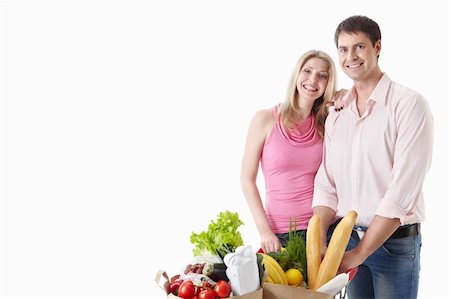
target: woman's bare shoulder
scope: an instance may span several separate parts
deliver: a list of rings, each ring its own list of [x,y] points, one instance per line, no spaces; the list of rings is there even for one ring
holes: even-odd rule
[[[269,108],[267,109],[263,109],[256,111],[256,112],[253,118],[254,121],[261,124],[273,123],[274,118],[273,113],[273,108]]]
[[[275,122],[273,108],[268,108],[270,109],[263,109],[256,111],[256,112],[253,118],[251,126],[253,128],[253,132],[256,134],[260,134],[266,138],[268,137],[274,126]]]

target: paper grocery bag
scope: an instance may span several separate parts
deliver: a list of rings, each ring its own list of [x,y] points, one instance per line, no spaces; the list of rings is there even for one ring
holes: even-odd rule
[[[334,296],[322,293],[314,292],[310,290],[300,287],[296,287],[285,285],[280,284],[264,283],[263,286],[263,299],[295,299],[299,298],[306,299],[332,299]]]

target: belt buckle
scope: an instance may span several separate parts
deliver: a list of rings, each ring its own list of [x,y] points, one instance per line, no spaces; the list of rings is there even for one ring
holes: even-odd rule
[[[365,233],[365,231],[361,230],[356,230],[357,233],[359,238],[360,238],[361,241]]]
[[[358,236],[361,241],[365,233],[365,229],[363,229],[363,228],[359,226],[355,226],[354,229],[358,235]]]

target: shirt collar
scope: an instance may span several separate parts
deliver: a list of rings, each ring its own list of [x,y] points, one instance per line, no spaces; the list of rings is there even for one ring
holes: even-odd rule
[[[389,90],[390,85],[392,81],[386,73],[383,73],[383,75],[369,97],[369,99],[384,105],[386,104],[387,94]],[[355,87],[354,85],[349,91],[343,98],[343,102],[345,106],[349,106],[351,102],[356,100],[356,96]]]
[[[386,104],[387,96],[390,86],[392,81],[386,73],[383,73],[383,75],[376,86],[369,98],[370,99],[374,100],[374,101],[384,105]]]

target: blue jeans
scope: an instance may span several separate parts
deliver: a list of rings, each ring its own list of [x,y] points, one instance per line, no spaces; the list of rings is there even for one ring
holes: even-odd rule
[[[281,234],[276,234],[280,242],[282,247],[285,247],[289,238],[289,233],[279,233]],[[296,234],[302,237],[305,242],[306,242],[306,230],[298,230],[294,232],[296,233]]]
[[[347,287],[347,292],[348,298],[363,298],[398,299],[417,298],[419,281],[421,242],[421,236],[420,232],[417,236],[413,236],[396,239],[389,239],[369,257],[365,261],[360,267],[357,274]],[[346,250],[349,250],[357,246],[359,240],[352,235]],[[330,238],[331,237],[330,230],[328,232]]]

